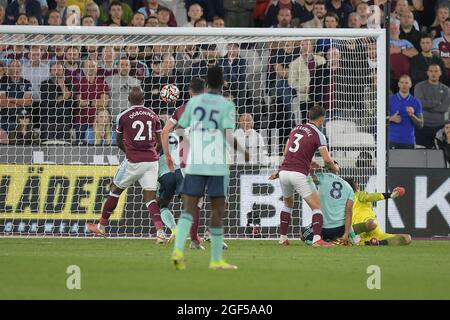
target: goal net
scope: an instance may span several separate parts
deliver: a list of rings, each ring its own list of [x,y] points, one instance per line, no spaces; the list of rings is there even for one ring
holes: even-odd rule
[[[271,172],[280,165],[284,144],[292,127],[307,120],[307,111],[313,104],[321,104],[327,111],[324,129],[332,155],[342,167],[342,175],[354,177],[368,191],[385,189],[385,38],[383,30],[317,29],[288,29],[118,28],[14,27],[0,26],[0,236],[88,236],[85,223],[98,222],[111,182],[124,155],[116,146],[115,128],[117,115],[128,107],[128,92],[130,87],[141,86],[145,94],[145,106],[152,108],[165,122],[175,109],[189,99],[189,83],[195,77],[205,78],[209,66],[218,65],[223,68],[226,82],[223,91],[224,95],[235,102],[238,114],[235,135],[239,142],[251,152],[250,161],[246,163],[239,153],[232,159],[229,192],[224,226],[227,238],[278,237],[279,214],[283,205],[279,181],[268,181]],[[150,237],[156,234],[142,198],[142,191],[137,183],[124,192],[111,218],[107,231],[110,237]],[[305,203],[297,198],[289,235],[298,238],[301,226],[310,224],[311,213]],[[167,84],[176,84],[181,94],[176,103],[164,102],[160,96],[161,88]],[[203,234],[209,220],[210,206],[207,198],[203,206],[199,233]],[[180,215],[181,201],[176,196],[170,206],[176,218]],[[385,217],[383,204],[377,208],[382,225]]]

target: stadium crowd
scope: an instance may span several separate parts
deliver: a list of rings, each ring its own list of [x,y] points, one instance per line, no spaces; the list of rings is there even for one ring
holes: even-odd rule
[[[161,115],[170,113],[188,98],[188,84],[193,77],[205,77],[208,66],[219,65],[224,69],[226,80],[225,93],[237,104],[239,113],[258,130],[264,128],[276,128],[284,140],[294,124],[305,121],[308,108],[317,103],[322,104],[333,117],[345,119],[348,114],[361,120],[358,125],[362,130],[374,134],[376,106],[376,46],[374,40],[360,41],[321,39],[264,43],[220,43],[207,45],[98,47],[94,46],[8,46],[0,44],[0,143],[19,144],[37,144],[50,140],[61,140],[75,143],[106,145],[115,143],[115,117],[127,107],[127,94],[130,87],[141,85],[145,92],[145,104]],[[0,25],[49,25],[164,27],[244,27],[248,26],[282,28],[380,28],[385,0],[254,0],[249,1],[213,0],[145,0],[141,1],[91,0],[0,0]],[[444,148],[449,153],[450,131],[447,122],[450,104],[450,0],[393,0],[390,29],[391,89],[391,148],[415,148],[419,145],[428,148]],[[175,106],[161,101],[159,91],[167,83],[175,83],[183,94]]]

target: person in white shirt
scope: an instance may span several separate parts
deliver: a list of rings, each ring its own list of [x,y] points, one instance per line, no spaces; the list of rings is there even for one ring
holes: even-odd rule
[[[254,123],[252,115],[248,113],[243,113],[239,118],[239,128],[234,132],[234,136],[237,140],[240,145],[245,147],[246,150],[248,150],[250,156],[249,163],[252,164],[261,164],[265,165],[269,164],[269,158],[267,154],[267,150],[263,136],[254,129]],[[236,163],[241,164],[245,164],[245,160],[243,154],[239,153],[236,156]]]
[[[41,60],[41,50],[40,46],[32,46],[29,53],[29,59],[25,63],[22,70],[22,74],[23,78],[31,82],[32,86],[32,93],[33,99],[39,100],[40,96],[40,85],[42,81],[48,80],[49,76],[49,65]]]

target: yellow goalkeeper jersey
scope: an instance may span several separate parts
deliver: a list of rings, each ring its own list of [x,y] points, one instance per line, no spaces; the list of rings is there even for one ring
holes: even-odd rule
[[[360,191],[355,193],[355,201],[353,207],[352,224],[356,224],[364,222],[370,219],[376,218],[376,214],[373,210],[373,202],[376,202],[380,200],[384,200],[384,197],[382,193],[369,193],[364,191]]]

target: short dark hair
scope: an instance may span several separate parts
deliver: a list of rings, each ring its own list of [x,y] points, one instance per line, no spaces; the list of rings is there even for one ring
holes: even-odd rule
[[[122,3],[119,1],[116,0],[112,1],[109,5],[109,10],[114,6],[121,6],[122,8]]]
[[[309,110],[308,115],[309,120],[315,121],[316,120],[320,118],[325,116],[325,111],[323,107],[319,105],[315,105]]]
[[[450,17],[449,17],[444,21],[446,22],[450,22]]]
[[[325,21],[325,20],[327,17],[331,17],[335,19],[339,27],[340,20],[338,15],[334,12],[330,12],[332,11],[328,12],[327,12],[324,18],[324,23]]]
[[[355,179],[352,177],[345,177],[344,179],[352,188],[355,193],[357,190],[357,185]]]
[[[441,67],[438,63],[434,62],[433,62],[429,64],[427,70],[431,69],[429,68],[435,66],[440,67],[438,68],[442,71],[441,72],[443,71]]]
[[[169,8],[162,6],[161,5],[158,9],[158,12],[162,12],[165,11],[169,13],[170,15],[171,11]]]
[[[132,106],[135,105],[139,105],[143,104],[144,100],[144,94],[141,88],[142,87],[137,86],[130,88],[128,100]]]
[[[207,83],[209,88],[217,90],[222,89],[224,82],[223,75],[223,71],[221,67],[217,66],[213,66],[208,69],[207,74]]]
[[[433,40],[433,38],[431,34],[427,33],[424,33],[422,34],[420,39],[422,40],[423,39],[428,39],[428,38]]]
[[[203,93],[205,88],[205,82],[203,79],[196,77],[190,81],[189,88],[192,92],[192,93],[197,94]]]

